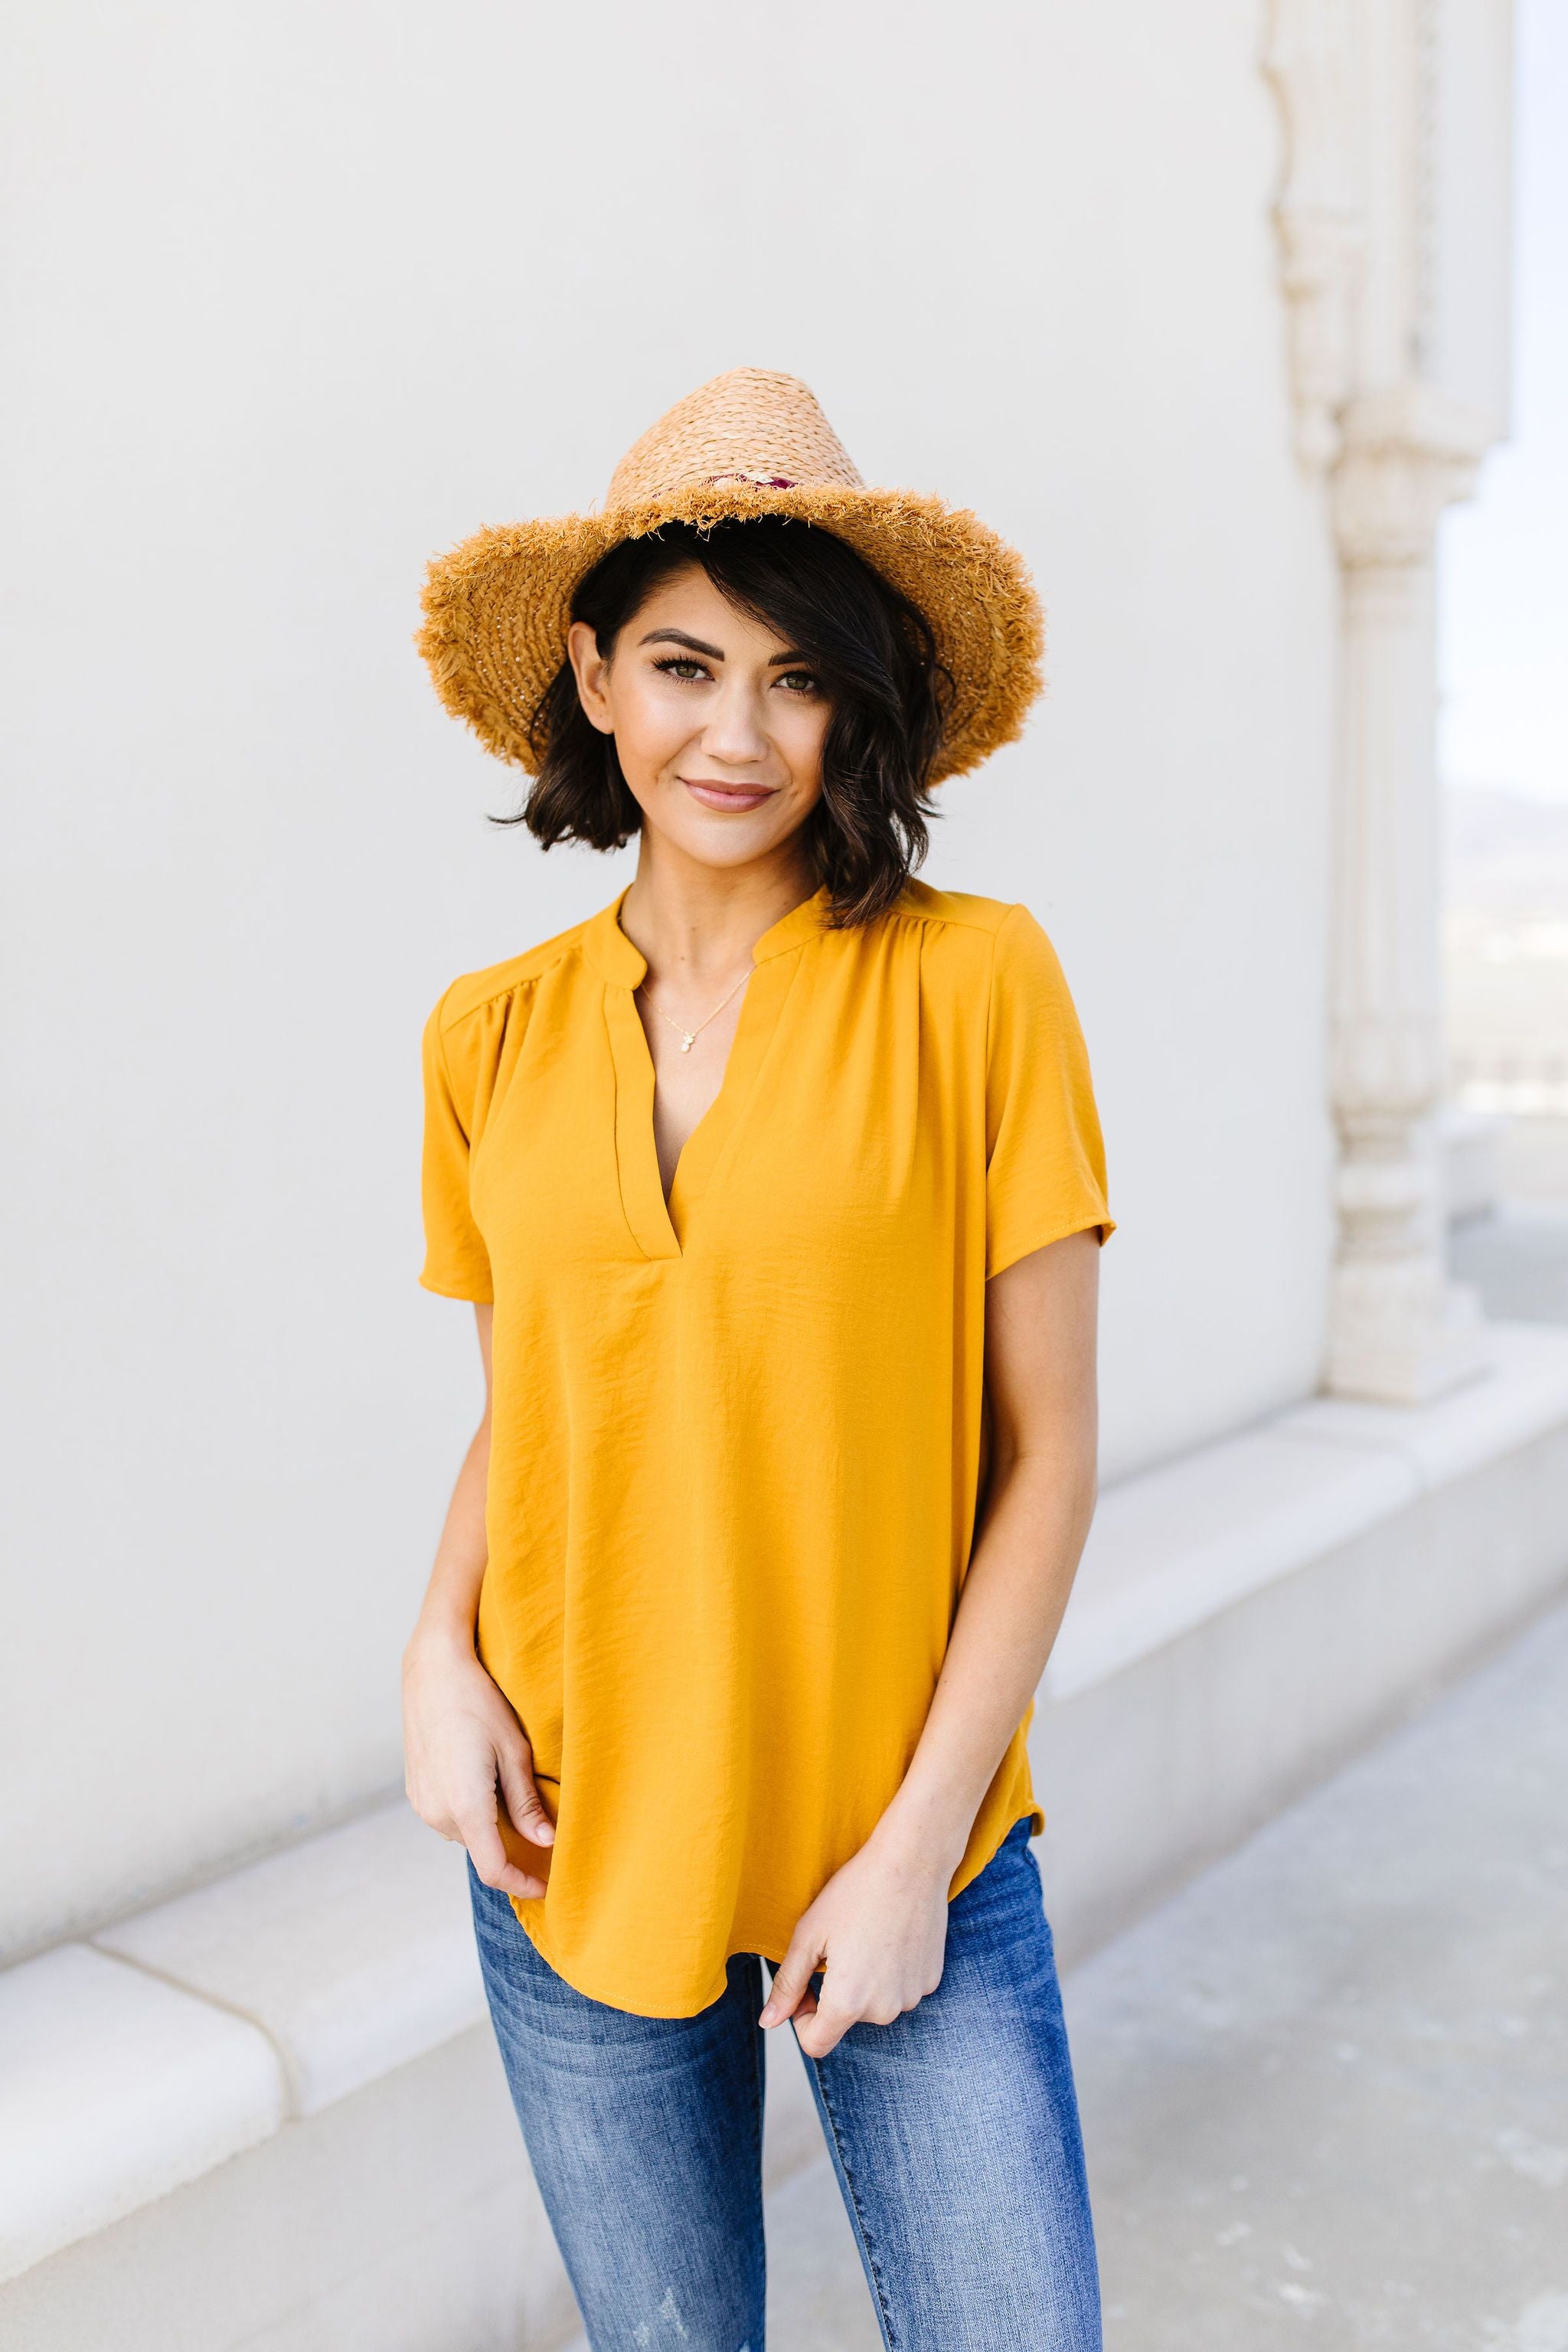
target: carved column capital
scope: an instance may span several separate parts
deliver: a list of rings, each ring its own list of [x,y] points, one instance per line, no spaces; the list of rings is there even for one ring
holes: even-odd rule
[[[1357,192],[1355,43],[1347,0],[1270,0],[1263,66],[1279,100],[1283,134],[1283,170],[1274,215],[1281,252],[1281,285],[1287,299],[1289,353],[1299,456],[1314,471],[1330,466],[1340,449],[1337,414],[1352,382],[1353,326],[1363,264],[1364,223]]]
[[[1496,431],[1486,416],[1415,381],[1356,399],[1341,412],[1342,453],[1332,477],[1332,514],[1340,559],[1348,569],[1405,567],[1431,562],[1438,521],[1444,507],[1470,495],[1480,459]]]
[[[1285,198],[1275,208],[1282,257],[1281,282],[1288,300],[1290,369],[1297,415],[1297,448],[1303,464],[1318,472],[1331,465],[1342,446],[1338,414],[1350,372],[1352,312],[1364,236],[1358,217],[1349,210]]]

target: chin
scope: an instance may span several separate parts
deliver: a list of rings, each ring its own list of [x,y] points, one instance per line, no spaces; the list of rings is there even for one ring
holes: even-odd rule
[[[716,868],[739,866],[773,853],[788,842],[799,828],[797,824],[781,824],[772,810],[732,815],[696,812],[689,805],[680,810],[679,823],[657,825],[670,845],[696,862]]]
[[[713,829],[704,827],[681,836],[679,846],[694,861],[719,870],[747,865],[776,849],[788,835],[776,835],[771,828],[764,834],[743,829],[742,822],[720,819]]]

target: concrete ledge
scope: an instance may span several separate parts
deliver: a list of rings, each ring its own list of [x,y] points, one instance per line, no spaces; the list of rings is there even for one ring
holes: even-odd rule
[[[0,2341],[9,2352],[532,2352],[564,2342],[579,2323],[523,2152],[488,2026],[475,2029],[307,2117],[37,2266],[0,2292]]]
[[[289,2084],[290,2112],[307,2116],[409,2063],[486,2019],[485,2002],[470,1925],[463,1854],[437,1838],[401,1801],[98,1934],[94,1945],[256,2023],[275,2045]]]
[[[1084,1957],[1428,1697],[1568,1585],[1568,1331],[1499,1326],[1493,1375],[1419,1411],[1314,1402],[1256,1433],[1112,1491],[1085,1563],[1030,1735],[1037,1782],[1048,1820],[1042,1848],[1047,1902],[1064,1965]],[[1281,1491],[1298,1496],[1296,1517],[1268,1503]],[[1369,1474],[1363,1486],[1345,1483],[1347,1463]],[[1376,1478],[1392,1507],[1373,1513]]]
[[[1489,1331],[1492,1362],[1489,1374],[1428,1406],[1406,1409],[1321,1399],[1279,1415],[1266,1424],[1121,1483],[1104,1495],[1043,1686],[1047,1701],[1065,1701],[1131,1665],[1240,1601],[1382,1523],[1428,1492],[1523,1447],[1568,1419],[1568,1332],[1530,1325],[1496,1325]]]
[[[271,2135],[283,2118],[284,2085],[275,2053],[256,2028],[78,1944],[43,1955],[5,1973],[0,1984],[0,2280],[15,2277],[64,2244],[95,2232]]]
[[[1043,1685],[1045,1700],[1061,1702],[1118,1675],[1240,1600],[1406,1507],[1421,1490],[1414,1466],[1391,1449],[1362,1453],[1303,1444],[1270,1427],[1226,1441],[1110,1489],[1103,1496]]]
[[[1568,1420],[1568,1330],[1545,1325],[1500,1322],[1488,1327],[1489,1370],[1485,1375],[1426,1406],[1409,1410],[1321,1397],[1283,1415],[1278,1426],[1296,1439],[1367,1450],[1407,1459],[1426,1488],[1438,1487],[1521,1448]]]
[[[327,2352],[374,2342],[377,2352],[505,2352],[559,2345],[579,2323],[521,2145],[484,2008],[460,1850],[442,1843],[397,1800],[376,1812],[0,1976],[0,2342],[31,2352],[79,2352],[100,2343],[121,2352]],[[816,2111],[796,2054],[775,2036],[771,2045],[766,2178],[777,2184],[822,2152]]]

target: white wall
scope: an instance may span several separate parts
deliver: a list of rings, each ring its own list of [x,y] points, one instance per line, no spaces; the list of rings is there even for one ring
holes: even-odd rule
[[[624,870],[486,830],[514,782],[440,714],[408,645],[424,559],[483,521],[595,499],[625,445],[679,394],[742,361],[804,373],[869,477],[943,488],[1019,541],[1051,608],[1053,695],[1024,744],[947,791],[931,880],[1026,898],[1057,937],[1090,1034],[1123,1228],[1107,1256],[1107,1467],[1163,1456],[1306,1391],[1316,1376],[1327,1238],[1321,952],[1332,586],[1318,501],[1292,467],[1269,203],[1277,143],[1253,0],[1089,10],[1059,1],[646,7],[333,1],[59,0],[14,19],[4,130],[19,186],[21,395],[10,417],[12,977],[15,1257],[5,1278],[20,1453],[1,1751],[5,1948],[17,1949],[356,1801],[395,1774],[395,1666],[476,1389],[465,1315],[416,1291],[417,1027],[445,981],[559,928],[612,896]]]

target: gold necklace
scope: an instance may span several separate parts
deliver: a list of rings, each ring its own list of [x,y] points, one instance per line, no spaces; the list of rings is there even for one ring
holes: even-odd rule
[[[700,1034],[731,1001],[752,975],[752,967],[747,970],[709,1014],[693,1028],[689,1030],[661,1011],[646,993],[647,982],[638,984],[639,992],[645,992],[645,1000],[653,1013],[681,1038],[679,1050],[684,1054],[689,1053]]]

